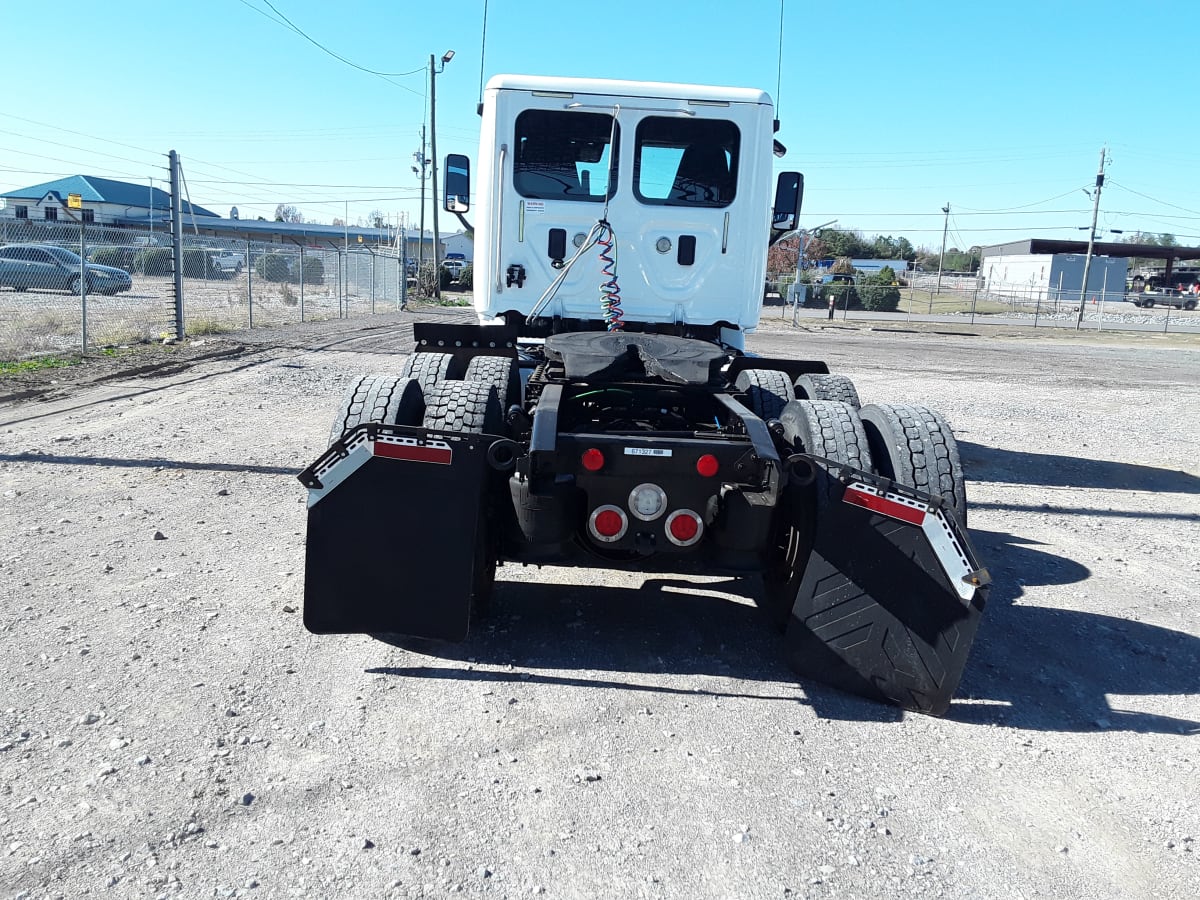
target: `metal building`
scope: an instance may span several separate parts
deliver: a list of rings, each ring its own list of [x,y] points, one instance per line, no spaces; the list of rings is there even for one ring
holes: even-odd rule
[[[990,296],[1018,298],[1031,302],[1058,301],[1079,303],[1088,246],[1087,242],[1050,239],[1028,239],[983,248],[979,273],[980,285]],[[1176,261],[1200,259],[1200,247],[1165,247],[1153,244],[1094,242],[1085,299],[1119,300],[1124,296],[1129,275],[1128,260],[1134,257],[1164,260],[1168,276]]]

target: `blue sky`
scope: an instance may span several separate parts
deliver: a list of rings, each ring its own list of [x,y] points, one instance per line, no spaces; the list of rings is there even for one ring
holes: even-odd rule
[[[277,203],[295,204],[308,220],[328,223],[348,210],[351,223],[375,209],[417,221],[419,182],[410,169],[428,111],[428,56],[456,50],[437,82],[438,153],[476,152],[480,79],[503,72],[707,83],[764,88],[778,99],[786,166],[806,173],[805,225],[831,220],[868,234],[906,235],[916,246],[940,246],[944,205],[951,204],[949,246],[964,247],[1030,237],[1085,238],[1092,211],[1088,195],[1104,145],[1110,157],[1098,228],[1174,233],[1183,244],[1200,245],[1200,129],[1194,116],[1200,57],[1188,42],[1196,21],[1194,2],[1042,2],[825,5],[784,0],[781,73],[779,62],[780,0],[566,3],[543,0],[489,0],[483,49],[483,0],[438,3],[269,1],[300,30],[349,62],[337,60],[283,24],[265,0],[124,0],[33,3],[3,0],[5,98],[0,107],[0,192],[71,174],[95,174],[137,182],[165,178],[163,153],[179,150],[192,200],[224,215],[235,205],[243,216],[272,216]]]

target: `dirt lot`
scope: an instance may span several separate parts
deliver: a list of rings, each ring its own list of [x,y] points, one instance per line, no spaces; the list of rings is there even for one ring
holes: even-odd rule
[[[973,539],[996,581],[959,697],[944,720],[905,714],[792,677],[778,637],[749,601],[755,585],[554,569],[501,568],[493,617],[466,645],[424,657],[361,636],[313,637],[300,625],[305,497],[293,474],[322,451],[335,405],[354,373],[391,369],[409,348],[410,314],[294,326],[125,355],[0,381],[0,679],[0,896],[598,897],[1195,897],[1200,879],[1200,620],[1195,607],[1200,532],[1200,338],[821,327],[795,331],[774,325],[750,341],[755,352],[818,358],[854,378],[864,399],[924,403],[944,411],[959,435],[968,471]],[[454,540],[454,510],[396,509],[396,515],[421,516]]]

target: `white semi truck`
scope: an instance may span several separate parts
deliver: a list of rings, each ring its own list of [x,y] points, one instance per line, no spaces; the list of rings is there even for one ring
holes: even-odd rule
[[[498,563],[548,563],[657,572],[725,574],[755,580],[760,605],[781,630],[789,659],[798,673],[913,710],[940,715],[951,702],[984,606],[989,582],[967,536],[964,478],[953,434],[941,416],[925,407],[879,403],[861,406],[853,383],[816,360],[753,357],[745,352],[745,336],[758,325],[767,246],[797,225],[803,181],[797,172],[772,173],[779,146],[771,99],[762,91],[675,84],[499,75],[485,88],[477,179],[464,155],[447,157],[444,208],[462,216],[477,197],[474,294],[478,325],[416,324],[414,352],[393,372],[359,378],[335,416],[328,449],[299,476],[309,492],[304,618],[314,633],[365,633],[400,640],[463,641],[487,605]]]

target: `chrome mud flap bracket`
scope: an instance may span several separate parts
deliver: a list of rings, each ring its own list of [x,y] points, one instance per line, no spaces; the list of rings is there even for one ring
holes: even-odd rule
[[[435,640],[460,641],[467,636],[480,559],[476,544],[486,539],[484,508],[489,446],[498,439],[484,435],[431,431],[421,428],[371,424],[360,426],[332,447],[298,477],[309,490],[304,593],[304,624],[313,633],[394,633]]]
[[[978,563],[965,532],[951,511],[931,497],[864,472],[847,470],[814,458],[814,487],[819,497],[813,546],[785,633],[789,659],[797,673],[861,695],[931,715],[944,714],[960,681],[985,603],[990,577]]]

